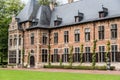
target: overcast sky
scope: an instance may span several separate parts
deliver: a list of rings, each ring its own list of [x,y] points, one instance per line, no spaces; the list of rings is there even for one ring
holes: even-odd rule
[[[56,0],[64,4],[67,3],[68,0]],[[21,0],[26,3],[30,0]],[[79,0],[75,0],[73,1],[77,1]]]

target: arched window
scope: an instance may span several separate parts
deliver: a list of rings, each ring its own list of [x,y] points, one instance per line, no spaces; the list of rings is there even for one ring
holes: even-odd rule
[[[34,33],[31,33],[31,45],[34,45]]]
[[[15,34],[14,41],[14,46],[18,45],[17,44],[17,36]]]
[[[12,46],[12,35],[8,38],[10,38],[9,41],[9,46]]]
[[[19,35],[19,45],[21,45],[21,35]]]

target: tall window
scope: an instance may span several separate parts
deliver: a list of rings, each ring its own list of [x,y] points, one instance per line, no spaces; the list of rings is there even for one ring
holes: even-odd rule
[[[9,46],[12,46],[13,42],[12,39],[12,35],[8,37],[10,38],[9,41]]]
[[[9,63],[11,63],[15,64],[16,62],[16,51],[9,51]]]
[[[75,42],[79,42],[80,40],[80,31],[81,30],[77,29],[75,31]]]
[[[111,45],[112,58],[111,60],[112,62],[116,62],[117,56],[118,46],[116,45]]]
[[[42,49],[42,62],[45,62],[46,64],[47,60],[47,49]]]
[[[31,45],[34,45],[34,33],[31,33]]]
[[[80,48],[79,47],[75,47],[74,51],[75,50],[74,58],[74,62],[79,62],[80,60]]]
[[[20,65],[21,61],[21,50],[19,50],[19,58],[18,62]]]
[[[11,47],[12,45],[12,39],[10,39],[9,44]]]
[[[17,44],[17,36],[15,34],[14,42],[14,46],[18,45]]]
[[[86,54],[85,61],[87,62],[91,62],[91,58],[90,47],[85,47],[85,56]]]
[[[100,62],[104,62],[105,60],[105,47],[103,46],[99,46],[99,56]]]
[[[117,24],[112,24],[111,27],[111,38],[113,39],[117,38]]]
[[[64,31],[64,43],[68,43],[69,41],[69,32],[68,31]]]
[[[85,30],[85,41],[90,41],[90,30],[91,29],[87,28]]]
[[[68,48],[64,48],[64,54],[62,56],[63,62],[68,62],[69,60],[69,49]]]
[[[47,33],[43,33],[42,40],[43,44],[46,45],[47,43]]]
[[[56,33],[58,32],[54,33],[54,43],[57,44],[58,42],[58,33]]]
[[[104,38],[104,26],[99,26],[99,31],[98,29],[99,36],[99,40],[103,40]]]
[[[19,45],[21,45],[21,35],[19,35]]]
[[[58,50],[59,49],[54,49],[53,60],[53,62],[59,62]]]

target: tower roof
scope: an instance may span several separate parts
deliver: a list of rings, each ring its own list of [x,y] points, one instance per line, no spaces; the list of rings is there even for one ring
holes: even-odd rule
[[[19,19],[19,22],[30,21],[37,16],[36,15],[36,14],[38,10],[39,6],[38,2],[35,0],[29,0],[29,1],[23,9],[18,15],[19,16],[15,17]]]

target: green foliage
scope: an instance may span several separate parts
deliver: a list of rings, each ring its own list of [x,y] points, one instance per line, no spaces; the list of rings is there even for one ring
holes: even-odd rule
[[[84,46],[85,45],[81,44],[80,49],[81,53],[80,54],[80,64],[82,64],[83,60],[82,61],[83,55],[83,48]]]
[[[5,56],[3,57],[7,58],[7,53],[8,51],[7,52],[8,48],[8,30],[9,24],[11,21],[11,17],[14,13],[16,16],[21,9],[22,9],[24,4],[21,3],[20,0],[0,0],[0,53],[4,55],[2,56],[0,56],[1,57]]]
[[[71,46],[70,49],[69,60],[70,66],[72,66],[73,60],[73,46]]]
[[[112,74],[114,75],[107,74],[103,73],[105,74],[99,74],[93,73],[96,71],[91,71],[91,75],[89,72],[89,74],[85,73],[81,73],[73,72],[74,73],[70,72],[57,72],[57,73],[53,71],[54,72],[50,72],[44,71],[46,72],[41,71],[43,72],[39,71],[34,71],[28,70],[30,71],[22,70],[0,70],[0,75],[1,73],[0,78],[0,80],[24,80],[22,79],[27,80],[120,80],[120,75],[116,75]]]
[[[109,60],[108,53],[109,55],[110,49],[110,41],[107,41],[106,47],[107,49],[105,56],[106,62],[106,66]]]
[[[24,53],[25,53],[23,48],[22,53],[22,66],[24,66]]]
[[[54,65],[48,66],[50,65],[44,65],[44,68],[53,68],[57,69],[55,68],[60,69],[71,69],[84,70],[107,70],[106,66],[95,66],[94,68],[91,66],[64,66],[66,65],[62,66]],[[116,67],[112,66],[111,65],[110,70],[115,70],[115,68]]]
[[[50,51],[51,47],[52,46],[48,45],[48,51],[49,49],[48,58],[48,63],[50,67],[51,65],[51,58]]]
[[[97,40],[94,40],[93,44],[94,42],[93,47],[92,61],[92,67],[95,68],[96,62],[96,46]]]
[[[50,1],[51,0],[38,0],[39,2],[39,4],[44,5],[49,5]]]
[[[60,58],[59,62],[60,60],[60,66],[62,66],[62,58]]]
[[[30,65],[30,51],[28,54],[28,63],[26,64]]]

